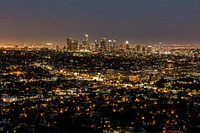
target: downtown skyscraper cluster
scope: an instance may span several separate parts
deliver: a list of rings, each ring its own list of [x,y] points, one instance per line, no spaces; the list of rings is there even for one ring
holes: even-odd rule
[[[108,41],[106,37],[104,37],[99,41],[100,40],[95,40],[95,41],[90,43],[89,41],[89,37],[88,34],[85,34],[85,36],[82,42],[83,43],[79,43],[77,39],[73,38],[67,38],[67,43],[66,48],[65,46],[66,51],[71,52],[110,52],[118,50],[125,50],[129,49],[129,44],[127,40],[125,44],[122,43],[118,44],[117,45],[117,40],[115,36],[112,40],[110,38]]]

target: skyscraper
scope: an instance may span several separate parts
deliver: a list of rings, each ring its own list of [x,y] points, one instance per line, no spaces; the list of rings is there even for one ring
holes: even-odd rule
[[[67,38],[67,51],[69,52],[73,52],[78,50],[78,40],[77,40],[73,38]]]
[[[115,36],[113,39],[113,41],[111,49],[113,51],[115,51],[117,46],[116,47],[117,40]]]
[[[89,39],[88,38],[88,34],[85,34],[85,37],[83,41],[83,46],[84,50],[90,50]]]
[[[112,44],[112,40],[108,40],[107,48],[105,48],[109,51],[111,51]]]
[[[107,38],[103,37],[100,42],[100,52],[105,52],[106,50],[106,39]]]
[[[126,48],[124,49],[129,50],[130,49],[129,42],[127,40],[125,44],[126,46],[125,45]]]
[[[95,40],[95,51],[99,51],[99,41],[97,40]]]

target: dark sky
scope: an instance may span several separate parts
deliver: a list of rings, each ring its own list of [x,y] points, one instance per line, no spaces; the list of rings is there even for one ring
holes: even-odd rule
[[[74,37],[80,40],[82,40],[85,33],[89,34],[90,41],[106,36],[108,38],[115,36],[121,41],[128,40],[134,42],[200,42],[200,0],[0,0],[0,41],[12,41],[29,42],[33,41],[40,42],[38,41],[47,42],[65,42],[66,37]]]

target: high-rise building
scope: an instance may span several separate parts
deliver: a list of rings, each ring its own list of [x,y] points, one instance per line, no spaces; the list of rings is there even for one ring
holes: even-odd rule
[[[95,40],[95,51],[99,51],[99,41],[97,40]]]
[[[78,50],[78,40],[77,40],[73,38],[68,38],[67,41],[67,51],[69,52],[73,52]]]
[[[112,44],[112,40],[108,40],[108,42],[106,50],[111,51]]]
[[[95,42],[92,42],[90,45],[90,51],[95,52],[96,50]]]
[[[117,40],[116,37],[114,37],[111,48],[111,51],[115,51],[117,49],[116,42],[117,44]]]
[[[106,38],[105,37],[101,39],[100,44],[100,50],[101,52],[105,52],[106,50]]]
[[[83,46],[84,50],[90,50],[89,40],[88,35],[89,34],[85,34],[85,37],[83,41]]]
[[[140,45],[136,45],[135,48],[137,53],[139,53],[141,49],[141,46]]]
[[[130,50],[129,42],[127,41],[126,41],[125,45],[126,49],[125,47],[126,50]]]

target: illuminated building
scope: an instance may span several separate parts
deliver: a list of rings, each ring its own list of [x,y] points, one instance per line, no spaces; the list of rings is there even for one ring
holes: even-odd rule
[[[96,49],[95,42],[94,42],[90,44],[90,51],[96,51]]]
[[[113,40],[108,40],[107,50],[110,51],[111,51],[112,41]]]
[[[142,53],[145,53],[146,51],[146,49],[143,45],[142,49]]]
[[[135,48],[137,53],[139,53],[141,49],[141,46],[140,45],[136,45],[136,47]]]
[[[100,50],[101,52],[105,52],[106,50],[106,38],[105,37],[101,39],[100,44]]]
[[[95,40],[95,51],[99,51],[99,41],[97,40]]]
[[[111,48],[112,51],[115,51],[116,49],[116,45],[117,41],[116,37],[114,37],[113,42]]]
[[[73,38],[68,38],[67,41],[67,51],[69,52],[73,52],[78,50],[78,40],[77,40]]]
[[[129,42],[127,40],[125,44],[126,46],[125,45],[127,51],[128,50],[130,49]]]
[[[122,43],[120,43],[119,46],[119,50],[124,51],[125,49],[125,45]]]
[[[88,38],[88,34],[85,34],[85,37],[83,41],[83,46],[84,50],[90,50],[89,39]]]
[[[148,46],[147,49],[147,53],[152,53],[152,46]]]

